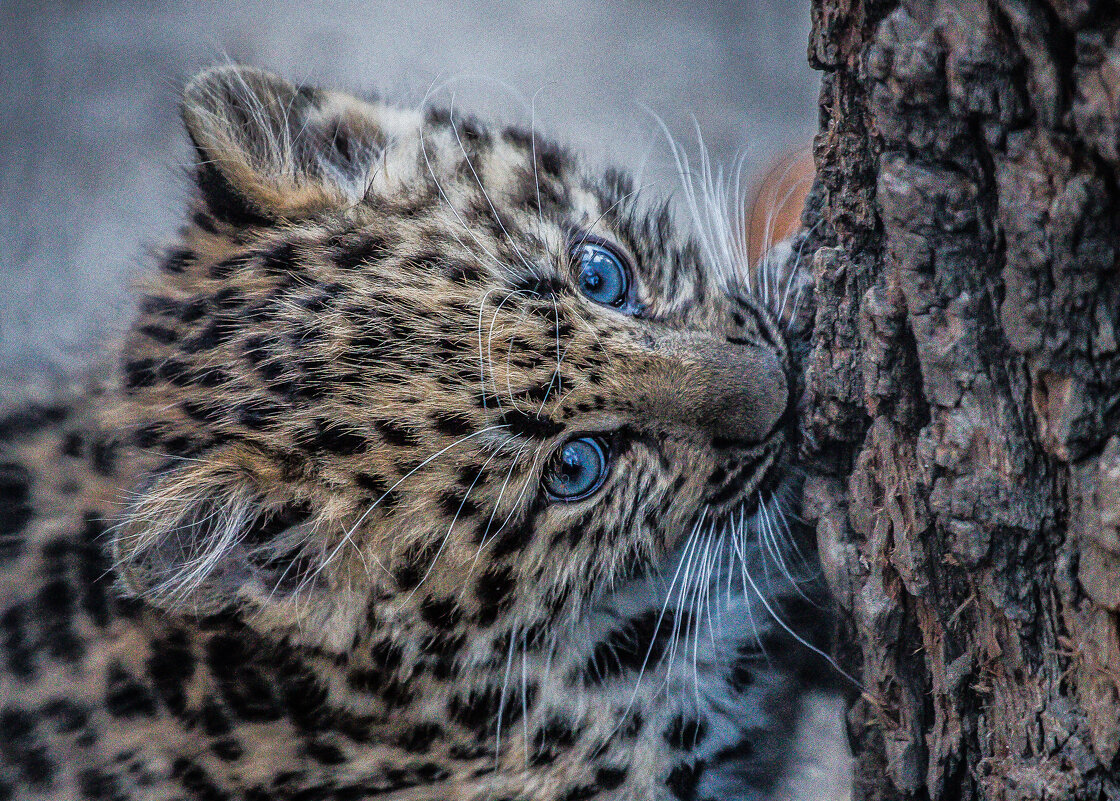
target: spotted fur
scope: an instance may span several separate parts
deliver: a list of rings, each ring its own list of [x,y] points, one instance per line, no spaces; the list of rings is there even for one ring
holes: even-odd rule
[[[0,655],[0,798],[540,799],[762,798],[782,773],[806,655],[807,621],[824,619],[810,571],[793,546],[798,533],[784,512],[794,379],[790,351],[773,312],[752,292],[743,264],[737,274],[682,232],[665,204],[651,206],[623,173],[588,174],[575,156],[526,130],[488,126],[454,112],[398,109],[288,82],[250,68],[222,67],[197,76],[184,91],[183,116],[198,157],[190,221],[141,288],[138,316],[124,346],[118,388],[102,397],[25,410],[5,420],[0,484]],[[613,466],[602,488],[584,501],[558,502],[542,490],[542,473],[559,443],[582,432],[609,440]],[[634,299],[625,312],[596,305],[579,293],[570,248],[590,237],[612,244],[633,266]]]

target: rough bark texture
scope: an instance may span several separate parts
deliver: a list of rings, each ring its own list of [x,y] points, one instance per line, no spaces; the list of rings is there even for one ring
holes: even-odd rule
[[[858,761],[856,799],[1120,799],[1120,226],[1120,12],[1115,4],[1090,0],[956,0],[896,2],[816,0],[809,59],[824,72],[815,186],[806,215],[816,290],[812,345],[806,376],[810,474],[806,507],[816,524],[826,569],[844,611],[840,661],[864,684],[849,713],[850,737]]]

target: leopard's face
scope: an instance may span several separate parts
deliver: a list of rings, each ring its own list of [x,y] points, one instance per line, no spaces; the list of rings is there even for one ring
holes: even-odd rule
[[[120,527],[115,550],[128,586],[159,604],[211,611],[236,605],[262,626],[292,626],[345,650],[384,614],[453,617],[457,624],[488,627],[507,614],[540,621],[575,612],[616,580],[658,562],[696,528],[747,512],[784,455],[790,394],[786,346],[774,318],[747,290],[747,280],[713,268],[662,206],[653,206],[620,174],[588,176],[570,155],[525,130],[491,130],[455,114],[403,111],[290,84],[250,69],[229,66],[201,75],[185,90],[184,117],[199,154],[197,205],[191,224],[148,287],[124,359],[126,393],[117,415],[155,465]]]

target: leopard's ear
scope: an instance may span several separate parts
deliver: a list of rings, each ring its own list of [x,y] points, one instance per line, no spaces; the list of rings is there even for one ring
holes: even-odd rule
[[[260,468],[270,469],[243,448],[213,454],[204,461],[184,461],[157,472],[139,492],[116,529],[112,545],[115,567],[124,591],[170,611],[207,614],[236,609],[268,614],[269,608],[290,603],[309,611],[331,597],[330,580],[324,567],[326,541],[310,504],[263,488],[276,485],[271,476],[261,474]]]
[[[371,180],[384,144],[384,135],[377,123],[378,107],[344,93],[301,87],[263,71],[240,65],[227,65],[205,71],[191,80],[184,89],[181,109],[185,125],[197,152],[197,182],[203,198],[214,216],[239,225],[264,224],[281,219],[299,218],[350,206],[362,198]]]

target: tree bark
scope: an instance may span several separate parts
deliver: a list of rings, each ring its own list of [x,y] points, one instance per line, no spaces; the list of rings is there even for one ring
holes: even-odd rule
[[[864,685],[849,708],[849,734],[857,762],[855,799],[1120,799],[1120,223],[1120,9],[1102,0],[814,0],[810,61],[823,72],[816,180],[805,216],[816,297],[806,372],[806,515],[816,525],[824,567],[842,610],[839,662]]]

